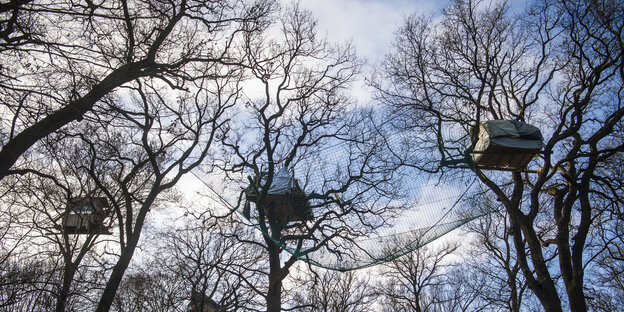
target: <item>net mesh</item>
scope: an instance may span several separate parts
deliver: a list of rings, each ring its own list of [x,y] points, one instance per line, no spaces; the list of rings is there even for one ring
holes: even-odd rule
[[[431,161],[432,150],[412,150],[410,138],[397,134],[384,136],[383,140],[336,141],[321,148],[305,150],[296,161],[289,165],[289,169],[307,195],[307,203],[260,203],[256,198],[247,202],[246,210],[241,202],[229,201],[229,205],[243,217],[246,223],[254,226],[281,248],[305,262],[331,270],[346,271],[364,268],[393,260],[437,239],[462,225],[488,213],[473,204],[480,193],[479,184],[469,170],[454,170],[446,172],[427,169],[427,161]],[[276,205],[291,205],[281,209],[312,209],[312,219],[287,220],[277,228],[269,221],[277,212]],[[245,204],[245,195],[243,191],[236,198],[242,198]],[[238,190],[248,187],[242,183]],[[263,213],[258,207],[265,207]]]

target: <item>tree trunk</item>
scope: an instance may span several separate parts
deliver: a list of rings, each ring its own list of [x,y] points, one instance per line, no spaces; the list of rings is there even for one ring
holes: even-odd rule
[[[137,215],[133,232],[129,236],[126,246],[122,249],[120,257],[113,269],[97,307],[95,312],[108,312],[112,304],[119,286],[128,267],[138,244],[143,225],[147,214],[157,195],[161,191],[157,191],[158,187],[154,187],[151,194],[147,198],[141,207],[139,212]],[[156,185],[160,185],[160,179],[153,183]]]
[[[515,312],[520,312],[520,302],[517,285],[516,284],[516,276],[515,272],[509,271],[508,272],[508,278],[507,283],[510,288],[510,300],[508,308],[509,306],[510,311]]]
[[[524,228],[526,242],[532,252],[530,256],[536,276],[535,278],[533,271],[528,267],[527,260],[528,255],[524,251],[525,243],[522,238],[522,231],[518,228],[514,233],[514,244],[516,248],[522,271],[527,281],[527,284],[538,298],[543,307],[545,312],[562,312],[561,302],[554,283],[551,277],[541,253],[541,246],[531,229],[525,225]]]
[[[570,283],[574,285],[569,285],[566,282],[566,290],[568,295],[570,307],[572,312],[587,312],[587,306],[585,300],[585,295],[583,291],[582,287],[579,287],[578,283]]]
[[[283,277],[282,270],[280,263],[280,249],[274,242],[269,239],[265,238],[268,248],[270,268],[269,275],[269,286],[266,298],[267,306],[267,312],[281,312],[281,290]]]
[[[65,267],[63,274],[63,279],[60,292],[57,298],[56,307],[56,312],[64,312],[72,282],[76,271],[76,266],[70,263],[68,263]]]
[[[96,312],[108,312],[112,304],[119,286],[132,258],[136,246],[139,238],[136,239],[132,239],[122,252],[120,258],[114,267],[110,277],[109,278],[103,293],[96,309]],[[134,236],[139,236],[138,232]]]
[[[587,312],[587,306],[585,300],[585,295],[583,291],[583,275],[582,258],[578,259],[573,259],[575,255],[573,256],[570,251],[568,224],[569,220],[563,220],[566,222],[559,224],[558,242],[559,256],[559,261],[562,279],[564,283],[566,291],[569,301],[570,311],[575,312]],[[584,244],[584,239],[581,241],[576,243]]]
[[[514,172],[513,176],[514,182],[514,189],[510,200],[505,200],[506,208],[509,214],[511,223],[510,228],[513,234],[513,240],[521,270],[529,287],[539,299],[543,307],[546,312],[562,312],[561,301],[554,282],[548,268],[546,260],[543,255],[541,243],[533,226],[537,204],[531,201],[531,212],[525,216],[521,209],[521,201],[524,190],[524,182],[519,172]],[[532,264],[532,268],[528,266],[529,257]],[[525,247],[530,249],[530,254],[526,253]]]

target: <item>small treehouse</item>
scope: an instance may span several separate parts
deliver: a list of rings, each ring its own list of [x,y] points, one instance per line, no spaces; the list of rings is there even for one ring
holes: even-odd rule
[[[66,213],[62,219],[60,228],[64,233],[71,234],[110,234],[107,227],[104,224],[104,220],[106,216],[106,212],[109,207],[107,199],[104,197],[84,197],[71,199],[68,203]]]
[[[493,120],[489,121],[481,122],[479,129],[478,140],[475,145],[473,151],[473,161],[478,168],[485,169],[519,171],[523,170],[534,157],[539,153],[543,146],[543,137],[540,130],[536,127],[516,120]]]
[[[306,194],[301,188],[298,182],[294,177],[285,167],[274,174],[272,182],[262,202],[259,202],[262,191],[262,187],[266,185],[267,174],[265,173],[252,179],[250,176],[250,184],[244,191],[247,201],[245,205],[244,215],[249,218],[250,203],[257,205],[263,205],[266,218],[272,213],[278,223],[284,225],[290,222],[313,220],[314,217]]]

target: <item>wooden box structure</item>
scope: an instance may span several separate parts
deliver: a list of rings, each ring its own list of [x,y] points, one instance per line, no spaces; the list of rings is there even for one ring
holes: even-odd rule
[[[258,203],[259,197],[259,192],[261,192],[262,183],[266,180],[266,173],[253,179],[251,184],[245,190],[246,200],[250,203],[259,204],[263,205],[266,218],[272,211],[277,222],[281,224],[286,224],[290,222],[300,221],[303,222],[315,219],[306,194],[301,188],[298,182],[285,168],[276,173],[266,195],[261,203]]]
[[[104,225],[104,221],[108,207],[108,200],[104,197],[85,197],[79,198],[71,199],[68,204],[66,213],[62,219],[61,227],[64,232],[68,234],[110,234],[107,227]]]
[[[476,166],[483,169],[506,170],[512,170],[514,171],[523,170],[528,164],[543,147],[543,138],[539,129],[531,125],[515,120],[493,120],[481,123],[479,130],[479,138],[473,150],[473,160]]]

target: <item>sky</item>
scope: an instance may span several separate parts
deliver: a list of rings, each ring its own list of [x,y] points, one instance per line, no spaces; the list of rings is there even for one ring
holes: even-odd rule
[[[439,14],[448,0],[433,1],[429,0],[390,0],[386,1],[380,0],[302,0],[300,5],[310,10],[318,21],[319,35],[325,35],[331,41],[337,43],[351,40],[357,49],[358,56],[367,60],[369,67],[379,63],[384,54],[388,52],[396,31],[406,16],[414,14]]]
[[[450,0],[386,0],[300,0],[300,5],[311,11],[314,17],[318,21],[317,28],[319,36],[324,36],[331,42],[341,44],[350,41],[355,47],[357,56],[365,62],[363,68],[364,75],[352,84],[351,95],[361,106],[371,104],[372,92],[366,85],[363,80],[375,67],[380,64],[383,58],[389,51],[396,32],[406,17],[415,14],[420,15],[441,14],[443,8]],[[292,0],[282,0],[282,3],[290,3]]]

